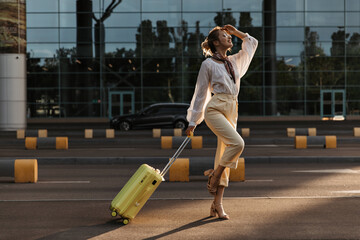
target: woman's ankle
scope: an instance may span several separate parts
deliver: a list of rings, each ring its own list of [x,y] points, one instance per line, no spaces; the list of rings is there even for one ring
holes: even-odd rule
[[[225,167],[224,167],[220,165],[219,165],[214,172],[214,175],[216,178],[220,178],[222,174],[225,169]]]

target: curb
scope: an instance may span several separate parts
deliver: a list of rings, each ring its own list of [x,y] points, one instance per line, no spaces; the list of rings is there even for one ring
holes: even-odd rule
[[[148,137],[144,138],[131,138],[126,137],[122,138],[94,138],[90,139],[82,138],[69,138],[69,147],[73,146],[94,145],[98,144],[102,145],[107,144],[116,144],[124,147],[145,146],[156,146],[161,147],[161,139]],[[266,145],[270,144],[281,145],[294,145],[294,138],[290,137],[277,137],[273,138],[253,137],[245,138],[245,145],[256,145],[260,144]],[[348,137],[338,136],[337,139],[337,144],[360,144],[360,137]],[[24,145],[25,141],[24,139],[0,139],[0,145],[5,146],[13,145],[17,146],[20,145]],[[217,139],[214,137],[203,137],[203,147],[216,147],[217,143]]]
[[[39,164],[49,165],[52,164],[123,164],[141,164],[146,163],[150,165],[155,164],[165,164],[169,161],[169,157],[61,157],[38,157],[37,159]],[[294,163],[298,164],[305,163],[360,163],[360,156],[248,156],[250,157],[243,156],[246,164],[289,164]],[[213,162],[213,157],[189,157],[191,165],[196,168],[199,167],[203,168],[208,166],[212,168]],[[8,158],[0,158],[0,161],[16,159],[7,157]],[[32,159],[35,157],[21,157],[21,159]]]

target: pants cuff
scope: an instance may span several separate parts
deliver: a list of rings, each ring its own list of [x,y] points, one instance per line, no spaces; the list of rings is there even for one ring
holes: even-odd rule
[[[220,163],[219,165],[224,167],[233,168],[231,169],[236,169],[238,164],[238,159],[235,160],[237,161],[225,163]]]

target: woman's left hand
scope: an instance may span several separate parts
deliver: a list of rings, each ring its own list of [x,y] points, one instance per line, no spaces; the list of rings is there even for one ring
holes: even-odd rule
[[[225,25],[223,28],[224,30],[228,32],[228,34],[235,35],[235,36],[241,38],[239,39],[244,39],[246,36],[246,34],[240,31],[233,26],[228,24],[229,25]]]
[[[187,136],[193,136],[193,133],[195,129],[195,126],[188,126],[188,127],[185,132]]]
[[[234,35],[238,30],[233,26],[229,24],[227,25],[226,25],[223,27],[229,34]]]

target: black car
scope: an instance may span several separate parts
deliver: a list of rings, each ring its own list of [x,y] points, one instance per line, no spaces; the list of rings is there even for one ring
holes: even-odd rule
[[[186,129],[188,124],[187,119],[186,121],[187,109],[189,108],[189,104],[179,103],[157,103],[149,106],[136,114],[117,116],[113,117],[110,121],[110,127],[116,129],[127,131],[131,129],[138,128],[144,128],[165,127]]]

